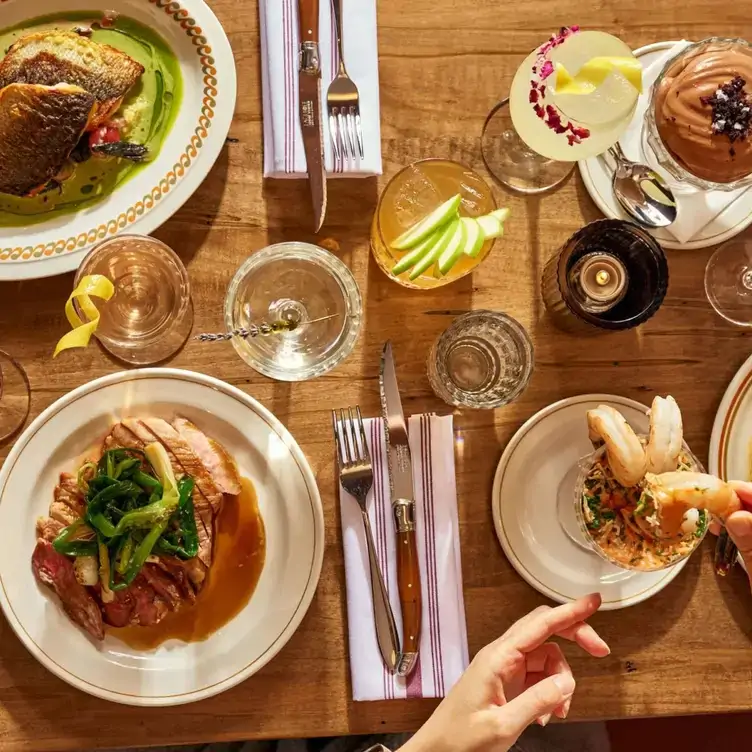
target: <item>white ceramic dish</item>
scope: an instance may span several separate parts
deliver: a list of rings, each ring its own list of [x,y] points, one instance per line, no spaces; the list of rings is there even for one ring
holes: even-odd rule
[[[725,480],[748,480],[752,478],[752,467],[750,467],[750,448],[752,444],[752,356],[745,361],[728,386],[717,411],[711,436],[709,454],[709,472]],[[744,567],[742,557],[738,556],[739,563]]]
[[[603,598],[603,610],[614,610],[637,604],[656,594],[675,578],[687,561],[654,573],[635,572],[619,568],[603,560],[583,540],[574,512],[574,488],[579,471],[578,460],[592,452],[586,428],[586,411],[600,404],[610,405],[621,411],[637,433],[647,433],[649,427],[648,408],[630,399],[606,394],[590,394],[569,398],[552,404],[537,413],[522,426],[509,442],[497,467],[492,494],[492,512],[497,535],[507,557],[519,574],[533,587],[554,601],[565,603],[592,592],[600,592]]]
[[[42,413],[19,438],[0,472],[0,603],[8,621],[25,646],[48,669],[72,685],[95,696],[120,703],[146,706],[173,705],[195,701],[220,693],[252,675],[276,655],[298,627],[314,595],[323,562],[324,528],[321,501],[312,471],[294,439],[272,414],[239,389],[204,375],[172,369],[148,369],[117,373],[91,382],[67,394]],[[267,538],[266,562],[255,591],[247,605],[233,620],[202,642],[186,643],[172,639],[153,651],[135,651],[110,634],[98,645],[68,619],[52,592],[36,583],[29,560],[35,545],[35,519],[46,514],[60,472],[67,469],[122,416],[146,413],[169,418],[179,412],[219,440],[235,458],[242,474],[254,481]]]
[[[752,192],[747,192],[735,201],[697,233],[694,238],[684,243],[680,242],[666,229],[647,230],[667,249],[693,250],[719,244],[739,234],[752,223]],[[577,163],[586,189],[597,206],[607,218],[628,219],[614,196],[611,184],[613,172],[611,158],[597,157]],[[638,49],[634,52],[646,68],[677,42],[668,41],[651,44]]]
[[[176,120],[157,158],[102,201],[80,211],[26,227],[7,227],[0,230],[0,281],[45,277],[76,269],[90,246],[97,241],[123,231],[148,234],[172,216],[198,188],[219,156],[231,124],[236,100],[236,69],[229,41],[217,18],[203,0],[32,0],[0,0],[0,30],[40,16],[77,11],[113,11],[151,27],[166,40],[179,59],[184,83],[184,95]]]

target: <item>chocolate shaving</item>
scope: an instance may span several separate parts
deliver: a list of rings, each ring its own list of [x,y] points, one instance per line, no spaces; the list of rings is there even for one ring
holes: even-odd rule
[[[713,95],[701,98],[702,105],[712,107],[712,129],[714,134],[727,136],[732,143],[747,137],[752,129],[752,98],[745,89],[746,80],[737,75],[734,79],[718,88]]]

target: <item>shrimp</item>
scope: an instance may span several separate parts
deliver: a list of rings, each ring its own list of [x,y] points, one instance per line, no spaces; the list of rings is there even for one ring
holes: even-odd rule
[[[689,510],[704,510],[724,521],[729,515],[743,508],[739,497],[731,485],[714,476],[694,472],[676,471],[655,475],[648,472],[645,477],[645,490],[652,498],[657,508],[659,525],[661,533],[668,537],[679,535],[683,526],[689,527],[695,517]]]
[[[614,477],[622,486],[630,487],[639,483],[644,476],[647,468],[646,453],[637,435],[620,412],[610,406],[600,405],[595,409],[587,411],[587,419],[590,439],[596,447],[601,443],[605,444],[605,448],[609,467]]]
[[[683,429],[681,412],[674,398],[670,396],[663,398],[656,396],[652,404],[650,412],[650,428],[648,441],[645,448],[648,472],[656,474],[666,473],[677,469],[681,450],[683,445]]]

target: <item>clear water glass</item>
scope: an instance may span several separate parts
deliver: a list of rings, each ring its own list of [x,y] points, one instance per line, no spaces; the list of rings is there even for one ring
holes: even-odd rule
[[[362,300],[356,281],[347,266],[334,255],[314,245],[297,242],[287,242],[271,246],[251,255],[238,270],[230,284],[225,302],[225,322],[228,331],[284,322],[290,329],[252,337],[233,337],[232,342],[240,357],[257,371],[271,378],[283,381],[301,381],[321,376],[342,362],[353,350],[361,327],[362,315]]]
[[[534,358],[532,342],[524,328],[514,319],[502,313],[485,310],[480,310],[458,317],[436,341],[428,358],[428,376],[432,389],[439,398],[454,406],[476,409],[492,409],[508,404],[519,396],[527,386],[533,370]]]

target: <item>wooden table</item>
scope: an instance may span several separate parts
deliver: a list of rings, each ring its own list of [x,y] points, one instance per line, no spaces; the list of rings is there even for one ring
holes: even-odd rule
[[[457,313],[479,308],[501,309],[520,320],[534,339],[537,365],[529,388],[515,405],[495,412],[457,412],[456,425],[466,437],[457,468],[466,609],[471,654],[545,599],[525,584],[506,561],[494,533],[489,505],[493,473],[504,445],[525,420],[550,402],[579,393],[611,391],[646,402],[656,393],[673,393],[683,408],[687,440],[705,458],[713,417],[727,383],[748,355],[749,339],[717,318],[704,298],[702,276],[710,251],[669,252],[671,287],[660,313],[640,330],[590,339],[576,338],[556,330],[545,316],[537,289],[542,265],[574,230],[600,216],[576,175],[559,190],[543,198],[523,200],[497,189],[497,198],[513,210],[506,237],[474,275],[436,292],[409,292],[387,279],[369,258],[368,228],[382,180],[331,181],[328,220],[319,238],[334,237],[362,287],[366,314],[364,330],[354,354],[334,372],[316,381],[292,385],[272,382],[245,367],[230,346],[191,343],[169,364],[217,376],[247,391],[275,413],[295,435],[313,466],[323,497],[326,520],[326,559],[316,597],[297,634],[269,666],[235,689],[205,702],[169,709],[133,709],[94,699],[69,687],[35,662],[0,618],[0,750],[40,750],[292,736],[331,735],[416,729],[434,708],[434,701],[351,703],[347,660],[343,564],[328,408],[359,403],[371,416],[378,412],[378,358],[386,337],[394,341],[406,413],[444,409],[429,390],[424,364],[431,343]],[[378,0],[384,176],[421,157],[452,157],[482,171],[478,137],[486,112],[506,92],[519,61],[556,26],[569,21],[618,34],[634,48],[661,39],[700,38],[712,35],[751,36],[745,3],[726,3],[721,17],[716,0],[601,0],[590,5],[574,0],[529,4],[480,0],[459,5],[451,0]],[[709,541],[681,575],[656,598],[630,609],[598,615],[593,621],[614,650],[606,661],[587,660],[567,646],[579,684],[571,715],[578,719],[728,711],[752,708],[752,598],[740,573],[722,582],[712,573]],[[251,252],[279,240],[312,240],[306,183],[261,181],[261,118],[257,5],[253,2],[211,0],[233,43],[239,73],[239,100],[231,137],[209,177],[189,202],[156,235],[181,253],[194,284],[197,332],[221,329],[224,291],[239,263]],[[72,275],[45,280],[0,285],[0,343],[26,365],[33,389],[33,416],[79,384],[122,368],[95,346],[50,359],[56,340],[64,332],[63,303],[71,288]]]

